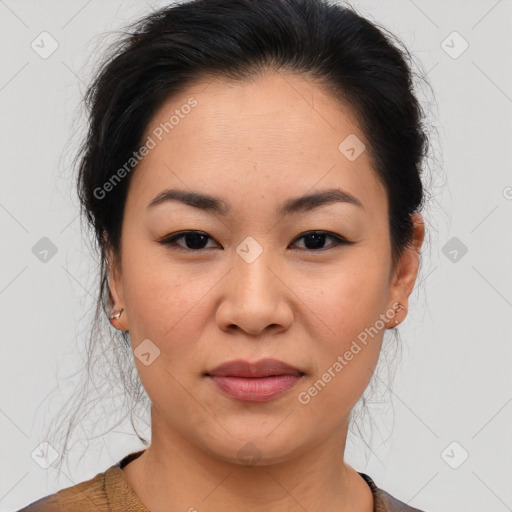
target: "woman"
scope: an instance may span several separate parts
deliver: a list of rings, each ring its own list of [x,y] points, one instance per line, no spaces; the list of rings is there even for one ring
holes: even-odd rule
[[[36,501],[22,511],[66,510],[163,511],[186,510],[315,511],[417,511],[377,487],[370,476],[356,471],[343,459],[351,412],[368,385],[377,363],[384,333],[404,321],[418,271],[423,237],[421,165],[428,144],[406,57],[384,32],[349,8],[316,0],[198,0],[162,8],[134,26],[113,57],[103,66],[88,93],[90,125],[81,160],[78,185],[82,207],[95,232],[102,259],[101,297],[107,297],[111,322],[132,348],[137,372],[151,402],[151,445],[129,455],[96,477]]]

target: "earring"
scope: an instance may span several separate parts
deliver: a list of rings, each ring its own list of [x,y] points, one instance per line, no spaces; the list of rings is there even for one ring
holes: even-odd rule
[[[406,309],[405,306],[404,306],[400,303],[398,303],[398,307],[399,306],[396,311],[398,311],[396,312],[403,310],[401,309]],[[395,321],[395,328],[396,326],[399,322],[396,318]]]
[[[121,308],[120,310],[113,312],[114,313],[110,316],[109,317],[110,323],[114,326],[115,326],[113,320],[118,319],[121,315],[124,310],[124,308]]]

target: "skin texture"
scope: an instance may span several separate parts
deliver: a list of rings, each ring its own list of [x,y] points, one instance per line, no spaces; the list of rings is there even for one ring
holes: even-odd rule
[[[129,331],[133,349],[148,338],[161,352],[149,366],[134,358],[142,382],[152,402],[152,443],[143,455],[124,468],[127,478],[144,504],[152,510],[269,511],[372,510],[373,500],[367,484],[343,459],[350,411],[366,389],[375,368],[385,330],[404,320],[407,310],[400,311],[306,406],[298,401],[299,393],[310,388],[365,329],[369,327],[398,300],[407,308],[419,266],[419,253],[424,234],[422,217],[415,213],[415,240],[392,273],[386,190],[371,167],[368,150],[351,162],[337,147],[351,133],[366,142],[348,107],[339,104],[323,89],[295,75],[274,72],[249,82],[236,83],[214,78],[194,85],[162,106],[147,127],[146,137],[192,97],[199,103],[143,159],[132,176],[123,219],[120,260],[110,257],[109,278],[116,308],[125,307],[115,327]],[[219,392],[204,374],[221,363],[238,358],[253,361],[268,357],[285,361],[306,373],[296,387],[273,401],[257,404],[238,402]],[[274,212],[287,199],[330,188],[340,188],[359,198],[365,208],[346,203],[337,203],[280,218]],[[167,202],[147,210],[146,205],[166,187],[197,191],[220,197],[232,207],[229,216],[207,213],[177,202]],[[170,234],[194,229],[208,234],[203,249],[188,249],[186,239],[177,240],[182,250],[157,242]],[[302,234],[312,230],[329,231],[355,243],[336,246],[329,236],[321,248],[308,250]],[[235,250],[250,235],[264,251],[249,264]],[[252,446],[259,459],[248,467],[237,453],[245,446]]]

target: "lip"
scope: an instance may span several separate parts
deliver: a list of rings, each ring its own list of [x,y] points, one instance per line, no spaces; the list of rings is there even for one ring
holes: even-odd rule
[[[297,385],[304,373],[291,365],[275,359],[264,359],[253,363],[243,360],[235,360],[224,363],[205,374],[221,392],[236,400],[255,403],[266,402],[277,398]]]
[[[274,359],[267,358],[252,363],[241,359],[229,361],[218,366],[206,374],[210,376],[249,377],[264,377],[286,375],[299,375],[304,374],[300,370],[282,361]]]

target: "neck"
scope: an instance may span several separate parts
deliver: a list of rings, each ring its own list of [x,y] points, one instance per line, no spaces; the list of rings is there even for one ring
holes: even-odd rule
[[[174,430],[166,429],[162,419],[152,410],[152,445],[123,469],[129,482],[144,504],[153,512],[162,512],[170,510],[182,510],[191,512],[204,510],[228,512],[243,510],[274,512],[308,511],[369,512],[373,511],[373,499],[369,487],[356,471],[343,461],[347,430],[347,425],[335,432],[321,444],[277,461],[272,461],[263,457],[250,465],[223,460],[203,450]]]

